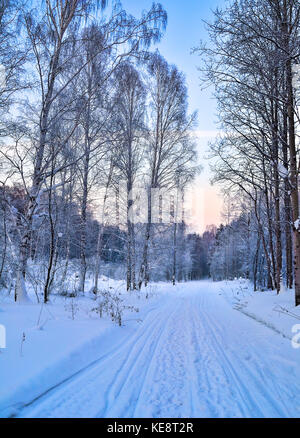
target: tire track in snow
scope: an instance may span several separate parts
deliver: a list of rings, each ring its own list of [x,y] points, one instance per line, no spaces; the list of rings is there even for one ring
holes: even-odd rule
[[[297,411],[300,390],[296,380],[298,372],[290,376],[289,369],[273,353],[280,355],[280,345],[276,344],[276,349],[272,348],[271,343],[276,335],[267,333],[263,327],[257,328],[254,323],[238,314],[209,288],[209,284],[200,285],[189,283],[189,288],[182,292],[174,290],[174,296],[168,295],[163,305],[149,312],[141,325],[127,341],[116,349],[37,400],[20,413],[24,417],[92,417],[97,416],[128,417],[145,416],[157,418],[162,417],[239,417],[290,416]],[[265,356],[260,355],[265,347]],[[278,365],[279,377],[275,374]],[[292,361],[289,368],[293,369]],[[275,371],[269,367],[275,367]]]
[[[143,395],[143,391],[153,364],[158,358],[157,349],[163,346],[171,320],[178,309],[180,303],[175,303],[174,307],[169,313],[167,319],[161,317],[158,321],[157,332],[152,332],[137,354],[132,350],[123,363],[114,379],[113,383],[106,396],[107,401],[107,405],[104,412],[98,412],[97,417],[101,416],[106,417],[133,417],[136,407]],[[120,406],[120,400],[123,400],[123,406]],[[114,401],[118,401],[117,405]]]
[[[187,302],[182,298],[177,298],[179,301],[177,308],[168,322],[168,327],[157,346],[157,354],[151,361],[141,392],[141,396],[138,401],[134,413],[135,417],[147,416],[148,417],[193,417],[194,405],[196,403],[194,391],[195,379],[191,370],[191,363],[193,358],[190,357],[190,331],[187,322],[189,318],[189,314]]]
[[[194,391],[196,394],[196,399],[198,402],[198,410],[195,411],[195,416],[198,417],[204,416],[209,417],[218,417],[221,403],[218,391],[214,389],[220,385],[220,373],[215,373],[215,365],[218,364],[216,358],[212,355],[207,346],[207,332],[201,322],[199,314],[197,311],[198,304],[195,299],[193,299],[190,308],[190,316],[192,323],[192,330],[191,343],[194,354],[193,366],[195,371],[196,379],[196,387]]]
[[[256,353],[249,343],[247,346],[247,353],[250,358],[251,355],[251,362],[245,360],[241,360],[240,356],[242,352],[241,348],[237,348],[235,354],[229,354],[224,347],[225,338],[224,335],[227,331],[226,322],[226,318],[221,320],[223,324],[221,327],[213,312],[208,312],[205,306],[201,311],[205,324],[210,330],[210,338],[215,349],[221,361],[225,373],[232,377],[228,380],[236,383],[236,388],[239,394],[239,400],[240,412],[237,416],[258,417],[272,416],[275,417],[282,417],[289,416],[289,412],[286,409],[285,403],[282,401],[281,394],[278,389],[276,375],[266,380],[266,376],[261,373],[261,368],[267,358],[260,357],[260,360],[255,362],[252,359]],[[204,294],[207,300],[210,294]],[[236,341],[231,338],[231,342]],[[217,302],[214,307],[218,306]],[[238,339],[237,341],[236,348],[238,344]]]
[[[157,310],[147,315],[142,325],[128,341],[115,351],[101,359],[95,364],[74,377],[69,381],[57,387],[35,402],[29,407],[21,411],[20,415],[27,417],[64,417],[62,416],[93,417],[105,412],[108,408],[107,395],[109,392],[109,388],[113,381],[115,376],[122,367],[133,350],[138,354],[138,348],[141,351],[149,338],[155,339],[155,336],[162,327],[163,317],[166,313],[164,304],[162,309]]]
[[[181,407],[182,400],[186,401],[186,381],[185,377],[186,367],[185,359],[180,351],[182,344],[178,338],[178,328],[181,326],[180,321],[184,304],[183,300],[177,298],[178,302],[175,311],[169,320],[167,329],[161,338],[156,350],[157,354],[153,358],[148,369],[139,400],[134,411],[134,416],[138,417],[142,416],[155,417],[155,418],[163,416],[177,417],[188,416],[189,410],[187,406]],[[181,413],[176,410],[180,404],[181,409]]]
[[[30,401],[25,403],[19,402],[14,405],[8,406],[4,409],[9,409],[13,406],[15,413],[10,417],[16,417],[21,416],[21,413],[30,409],[40,402],[51,396],[54,392],[67,384],[71,383],[74,379],[78,378],[89,370],[91,370],[96,366],[113,355],[118,353],[121,350],[125,348],[131,342],[131,338],[124,343],[122,337],[121,340],[109,351],[91,362],[83,368],[82,368],[77,371],[48,389]],[[151,317],[149,316],[158,311],[156,308],[151,307],[148,312],[145,320]]]

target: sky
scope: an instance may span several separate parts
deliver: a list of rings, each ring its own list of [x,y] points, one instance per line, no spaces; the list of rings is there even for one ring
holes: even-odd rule
[[[203,170],[194,183],[188,199],[193,201],[191,206],[192,216],[190,224],[195,231],[203,232],[208,225],[213,224],[218,225],[221,221],[220,213],[222,208],[222,202],[220,192],[220,187],[210,186],[211,173],[209,167],[209,160],[206,159],[209,141],[213,139],[218,130],[216,111],[216,103],[212,95],[212,89],[201,91],[197,67],[201,63],[198,54],[191,54],[191,49],[198,46],[200,40],[207,41],[208,37],[203,20],[209,21],[213,17],[212,10],[224,6],[225,0],[160,0],[168,15],[168,25],[162,41],[156,46],[169,63],[176,64],[185,75],[189,93],[189,107],[191,112],[198,110],[197,142],[198,162],[202,165]],[[152,4],[152,0],[121,0],[125,10],[138,17],[142,10],[149,10]]]

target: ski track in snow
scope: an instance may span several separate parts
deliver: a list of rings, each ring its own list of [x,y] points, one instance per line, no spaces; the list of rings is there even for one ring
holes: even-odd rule
[[[151,417],[155,418],[170,417],[176,418],[189,417],[300,417],[300,373],[298,369],[300,351],[292,349],[290,342],[274,332],[233,309],[214,289],[209,282],[190,283],[180,290],[167,295],[163,306],[148,313],[142,324],[130,338],[113,352],[41,397],[20,412],[20,417]]]

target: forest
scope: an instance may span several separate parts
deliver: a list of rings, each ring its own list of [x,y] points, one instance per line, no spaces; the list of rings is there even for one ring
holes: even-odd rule
[[[194,418],[300,418],[300,177],[300,108],[300,0],[164,0],[163,4],[145,0],[0,0],[0,418],[99,418],[108,420],[96,423],[101,433],[125,424],[111,421],[116,418],[138,419],[128,424],[141,437],[155,424],[168,433],[172,424],[194,427]],[[151,418],[160,418],[162,423],[151,423]],[[168,421],[178,417],[182,423]],[[217,201],[224,203],[221,212]]]
[[[84,292],[86,277],[93,278],[93,291],[97,294],[99,274],[126,280],[128,290],[136,290],[152,281],[176,282],[210,277],[214,280],[245,278],[253,282],[254,290],[295,288],[295,305],[300,303],[299,138],[298,88],[299,78],[299,3],[293,0],[236,1],[223,10],[216,10],[212,21],[207,26],[209,41],[193,49],[199,56],[199,69],[202,86],[214,86],[221,134],[208,146],[214,184],[219,184],[224,194],[223,225],[210,225],[202,236],[186,227],[184,200],[185,190],[200,171],[194,132],[197,125],[197,113],[189,113],[187,88],[184,74],[162,57],[155,47],[162,37],[167,24],[167,13],[161,4],[155,4],[138,19],[127,13],[119,2],[72,0],[64,2],[46,0],[42,3],[2,0],[1,5],[1,91],[0,279],[1,286],[13,293],[16,301],[26,300],[28,287],[35,291],[37,299],[47,302],[52,290],[64,293]]]

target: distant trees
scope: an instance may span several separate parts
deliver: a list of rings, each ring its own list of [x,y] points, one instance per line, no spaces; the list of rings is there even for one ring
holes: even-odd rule
[[[214,281],[225,279],[230,280],[241,277],[254,279],[253,276],[252,265],[250,268],[250,274],[247,263],[248,257],[247,250],[248,246],[247,237],[247,222],[245,217],[241,216],[241,217],[233,221],[228,225],[222,225],[217,229],[214,243],[210,250],[209,259],[210,273]],[[253,240],[249,243],[252,244]]]
[[[191,265],[189,275],[189,280],[197,280],[210,277],[212,273],[212,275],[215,280],[215,272],[214,268],[210,266],[211,262],[211,257],[215,244],[216,246],[215,240],[217,239],[216,234],[217,230],[215,226],[212,226],[207,228],[205,232],[201,236],[195,233],[193,234],[188,234],[187,239],[187,245],[189,249],[191,260]]]

